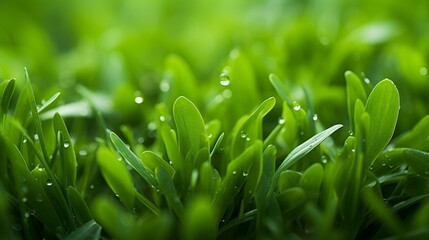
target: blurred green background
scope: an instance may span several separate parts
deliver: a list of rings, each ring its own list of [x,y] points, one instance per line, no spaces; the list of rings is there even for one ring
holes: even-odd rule
[[[299,101],[304,97],[297,86],[303,86],[308,89],[314,101],[316,112],[326,126],[346,121],[345,87],[344,72],[349,69],[371,81],[372,85],[387,77],[395,82],[401,93],[401,112],[397,132],[403,132],[428,113],[429,87],[428,77],[429,37],[429,2],[424,0],[409,2],[394,0],[369,1],[321,0],[310,1],[286,0],[189,1],[93,0],[59,1],[51,0],[32,1],[24,0],[2,0],[0,4],[0,79],[18,78],[23,80],[23,68],[27,67],[35,87],[36,93],[41,99],[47,98],[57,91],[63,91],[63,102],[71,102],[81,98],[75,91],[76,85],[82,85],[93,91],[102,93],[113,101],[113,109],[121,123],[149,121],[146,116],[136,117],[136,107],[124,107],[128,97],[132,103],[136,94],[141,94],[144,99],[143,109],[152,109],[155,104],[170,98],[163,96],[163,86],[166,75],[165,61],[169,54],[177,54],[187,63],[195,76],[198,93],[195,101],[200,109],[206,110],[207,119],[216,117],[216,108],[210,109],[210,103],[220,89],[219,78],[231,55],[238,51],[246,56],[251,67],[251,74],[256,80],[257,95],[245,91],[231,94],[254,95],[255,103],[275,94],[267,76],[273,72],[287,85],[293,98]],[[253,103],[243,107],[244,114],[257,105]]]

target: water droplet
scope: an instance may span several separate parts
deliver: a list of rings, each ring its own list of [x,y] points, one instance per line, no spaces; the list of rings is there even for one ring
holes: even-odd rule
[[[382,163],[383,168],[385,165],[386,167],[386,163]]]
[[[404,170],[403,172],[404,174],[408,174],[408,170]]]
[[[349,130],[348,133],[351,137],[353,135],[353,131]]]
[[[30,213],[29,212],[25,212],[24,216],[27,218],[31,217],[30,216]]]
[[[67,141],[65,141],[63,145],[65,147],[63,148],[67,148],[70,147],[70,143]]]
[[[51,180],[49,178],[46,183],[47,186],[52,186],[53,184]]]
[[[232,91],[229,89],[225,89],[222,94],[225,99],[228,99],[232,97]]]
[[[247,170],[244,170],[242,174],[244,177],[248,176],[249,174]]]
[[[351,149],[351,152],[355,153],[353,152],[357,151],[355,149]]]
[[[312,121],[317,121],[318,119],[318,115],[316,114],[314,114],[312,118],[314,120]]]
[[[428,70],[427,69],[426,67],[421,67],[419,70],[420,75],[424,76],[427,75]]]
[[[39,140],[39,135],[37,134],[34,135],[34,140],[37,141]]]
[[[326,158],[323,158],[322,161],[323,164],[326,164],[328,162]]]
[[[161,88],[159,89],[163,92],[168,92],[170,89],[170,85],[168,81],[166,80],[162,80],[159,87]]]
[[[240,137],[244,139],[248,136],[247,135],[245,131],[241,131],[240,136]]]
[[[246,137],[246,141],[248,142],[252,140],[251,139],[250,137]]]
[[[208,134],[208,138],[210,139],[214,136],[212,134]]]
[[[90,184],[89,188],[92,190],[96,187],[92,184]]]
[[[233,175],[237,174],[237,171],[233,171],[232,173]]]
[[[294,102],[293,104],[293,108],[295,111],[299,111],[301,108],[301,107],[298,102]]]
[[[227,71],[223,71],[220,76],[220,84],[223,86],[229,86],[230,84],[230,77],[228,72]]]
[[[234,191],[238,191],[238,186],[234,186]]]
[[[168,162],[170,163],[168,164],[173,165],[173,162],[171,161]]]
[[[224,97],[222,95],[218,94],[219,95],[216,95],[214,99],[216,103],[220,103],[224,101]]]
[[[143,137],[138,137],[137,140],[138,143],[143,144],[145,142],[145,138]]]
[[[27,139],[24,139],[22,143],[25,144],[27,143]]]
[[[285,119],[281,117],[282,118],[279,118],[278,122],[281,126],[282,125],[285,123]]]
[[[164,122],[166,120],[165,116],[161,115],[159,118],[161,122]]]
[[[134,101],[136,104],[140,104],[143,103],[144,99],[142,98],[144,97],[138,96],[136,97],[135,97]]]
[[[370,169],[372,172],[373,168],[373,165],[370,165],[369,167],[369,171]]]
[[[369,78],[365,77],[364,76],[364,81],[366,84],[370,84],[371,82]]]
[[[29,200],[25,197],[23,197],[22,200],[23,203],[27,202]]]

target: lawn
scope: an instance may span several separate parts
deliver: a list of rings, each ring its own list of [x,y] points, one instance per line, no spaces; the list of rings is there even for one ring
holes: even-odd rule
[[[419,0],[409,3],[397,0],[363,1],[322,0],[214,1],[122,1],[80,0],[65,2],[16,0],[0,2],[0,239],[353,239],[424,239],[429,237],[429,64],[429,1]]]

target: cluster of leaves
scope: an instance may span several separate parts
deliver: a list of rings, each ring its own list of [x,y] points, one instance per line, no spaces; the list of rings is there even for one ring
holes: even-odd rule
[[[2,237],[13,238],[19,236],[29,239],[52,238],[80,239],[84,237],[97,239],[103,236],[121,239],[151,238],[164,239],[175,237],[187,239],[216,238],[327,238],[336,239],[370,237],[421,237],[429,235],[429,214],[428,189],[429,171],[428,136],[424,131],[429,123],[428,117],[422,119],[414,128],[391,141],[399,113],[399,93],[392,81],[384,79],[373,88],[352,72],[345,72],[350,132],[343,144],[336,144],[330,136],[343,126],[338,124],[325,129],[315,113],[310,101],[302,105],[292,100],[287,88],[275,75],[270,75],[270,80],[281,99],[282,114],[277,122],[266,131],[264,118],[276,105],[275,97],[268,98],[252,111],[240,117],[229,130],[221,120],[214,119],[206,123],[197,107],[187,97],[179,97],[174,101],[171,112],[164,102],[156,107],[157,120],[153,122],[155,139],[152,144],[146,145],[136,140],[130,128],[123,126],[121,132],[126,142],[113,132],[107,131],[89,152],[76,154],[76,142],[70,135],[60,113],[65,106],[56,107],[59,93],[37,105],[28,75],[17,99],[13,98],[16,80],[4,81],[1,86],[1,179]],[[228,72],[220,76],[225,86],[232,86],[237,76],[232,74],[241,66],[232,64]],[[181,81],[184,72],[177,71],[172,75],[179,85],[188,83]],[[104,128],[103,118],[98,114],[99,125]],[[230,101],[231,110],[237,104],[244,104]],[[93,195],[87,191],[102,188]],[[98,185],[88,183],[98,179]]]

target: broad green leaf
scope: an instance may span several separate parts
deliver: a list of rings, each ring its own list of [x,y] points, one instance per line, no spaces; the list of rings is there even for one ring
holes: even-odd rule
[[[233,159],[240,155],[247,147],[251,145],[258,140],[262,140],[262,119],[275,105],[275,98],[271,97],[266,100],[262,103],[259,106],[242,124],[238,129],[236,133],[232,143],[232,159]]]
[[[113,144],[124,159],[132,168],[150,184],[156,188],[158,184],[153,174],[144,166],[142,162],[125,144],[114,132],[111,132],[110,135],[111,140]]]
[[[219,174],[215,168],[209,163],[208,162],[204,162],[201,166],[199,173],[198,185],[197,190],[198,194],[212,198],[214,195],[221,182],[221,179]]]
[[[233,199],[234,196],[236,196],[244,185],[246,181],[249,181],[249,178],[258,178],[258,175],[249,176],[249,173],[253,164],[259,164],[260,159],[261,155],[259,154],[261,150],[263,144],[259,139],[251,146],[246,149],[241,155],[234,159],[228,164],[226,173],[218,190],[214,205],[219,208],[220,218]]]
[[[177,55],[172,54],[166,57],[165,64],[165,75],[163,80],[161,81],[160,86],[161,92],[165,92],[166,97],[165,101],[169,107],[172,105],[176,98],[180,96],[184,96],[190,99],[195,102],[198,102],[198,95],[197,82],[195,77],[192,71],[184,59]]]
[[[299,186],[300,178],[301,180],[302,174],[299,172],[298,172],[291,170],[286,170],[280,174],[278,181],[278,188],[280,192],[281,192],[293,187]]]
[[[130,173],[121,159],[118,159],[117,155],[104,146],[101,146],[97,151],[97,162],[100,167],[101,172],[108,185],[119,198],[124,205],[130,210],[134,208],[135,194],[134,185]]]
[[[426,140],[429,136],[429,115],[428,115],[423,118],[409,131],[400,136],[397,140],[396,138],[394,142],[395,147],[405,147],[420,149]]]
[[[173,112],[174,120],[176,125],[177,131],[178,142],[182,156],[190,156],[193,162],[191,163],[187,163],[189,168],[199,168],[200,166],[196,164],[195,159],[199,151],[205,148],[208,152],[209,146],[209,141],[203,119],[200,113],[196,107],[191,101],[184,97],[179,97],[175,102],[173,108]]]
[[[54,115],[53,121],[54,131],[58,137],[57,142],[59,150],[60,162],[63,183],[67,186],[74,186],[76,181],[77,167],[76,155],[74,150],[74,146],[73,144],[67,128],[61,116],[58,113]]]
[[[300,187],[294,187],[286,190],[280,193],[277,197],[280,206],[282,210],[287,212],[289,211],[296,210],[302,206],[306,200],[306,194],[304,190]],[[295,215],[295,219],[299,217],[299,215]],[[300,212],[302,211],[298,211],[296,212]],[[293,214],[291,217],[293,218]]]
[[[78,223],[83,224],[91,220],[92,218],[91,214],[87,205],[85,201],[81,195],[75,187],[71,186],[70,185],[67,189],[67,193],[70,204],[73,210],[75,216]]]
[[[429,153],[420,151],[415,149],[404,149],[403,151],[403,155],[407,162],[414,170],[415,171],[420,174],[426,174],[426,176],[429,172]]]
[[[128,212],[122,207],[119,204],[108,198],[99,197],[92,201],[91,210],[97,223],[98,223],[103,227],[103,231],[107,232],[111,236],[116,239],[131,239],[135,238],[132,227],[136,225],[136,221],[132,214]]]
[[[181,228],[182,232],[183,239],[195,240],[206,239],[216,239],[218,228],[218,220],[216,217],[216,209],[213,208],[209,199],[203,198],[196,198],[184,214],[184,218],[183,227]]]
[[[173,166],[180,178],[184,181],[184,177],[185,177],[184,173],[190,169],[187,169],[185,165],[184,158],[180,152],[180,149],[176,139],[176,134],[174,130],[169,127],[165,125],[160,127],[161,135],[161,136],[163,140],[169,160],[171,161]]]
[[[365,111],[369,113],[370,121],[369,128],[367,134],[367,143],[366,147],[367,153],[367,161],[370,162],[375,159],[380,152],[386,147],[394,133],[395,128],[399,112],[399,105],[400,103],[398,90],[391,80],[385,79],[378,83],[374,88],[370,94],[365,109]]]
[[[101,235],[102,226],[101,226],[93,220],[91,220],[86,223],[80,227],[78,228],[66,237],[65,236],[64,240],[96,240],[100,239]]]
[[[355,103],[358,99],[363,102],[367,102],[367,95],[364,87],[362,82],[357,75],[350,71],[346,71],[345,74],[347,90],[347,107],[350,121],[351,131],[355,133],[355,115],[354,117],[355,112],[354,107],[355,109]]]
[[[156,168],[163,168],[170,176],[172,178],[175,172],[175,171],[170,164],[169,164],[163,159],[153,152],[149,151],[144,151],[140,156],[145,166],[154,173]]]
[[[324,172],[323,166],[319,163],[315,163],[305,170],[299,182],[300,187],[303,188],[309,198],[312,199],[317,200],[320,190],[321,185],[323,180]]]

